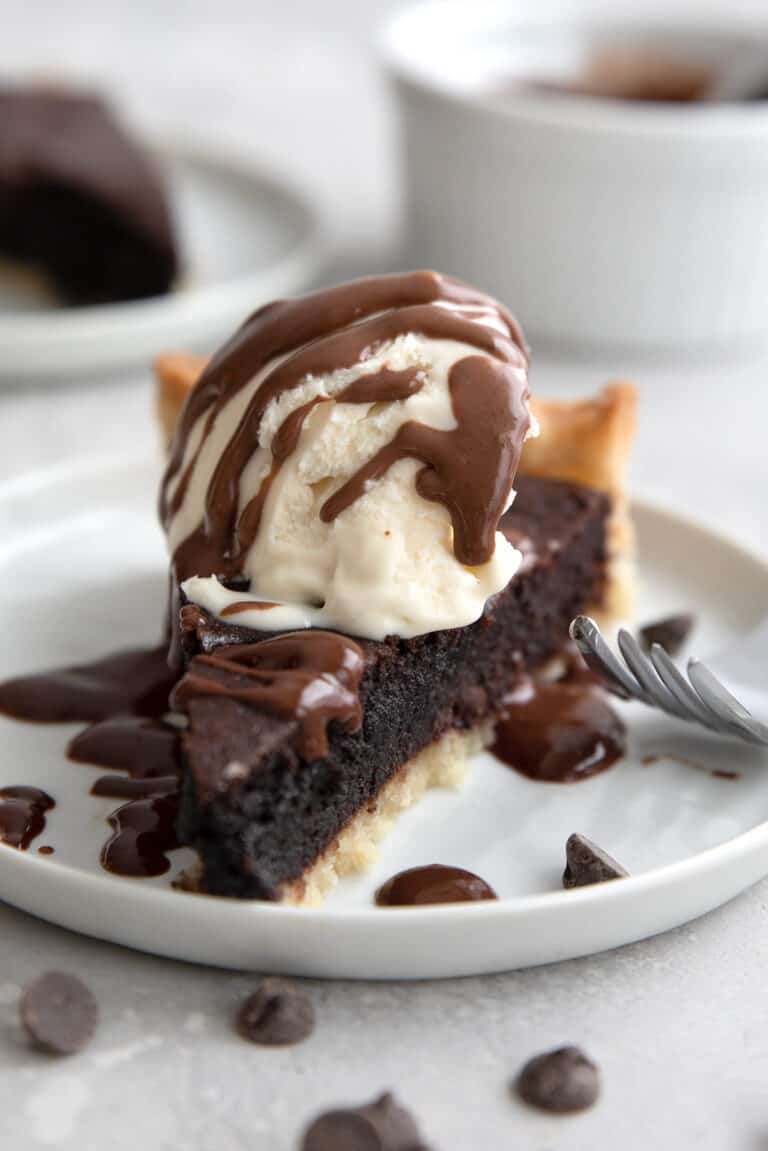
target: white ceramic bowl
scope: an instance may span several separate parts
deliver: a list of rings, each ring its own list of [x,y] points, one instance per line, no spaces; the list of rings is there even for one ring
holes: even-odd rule
[[[610,345],[693,352],[768,343],[768,102],[676,105],[620,102],[538,92],[514,81],[572,69],[596,45],[666,40],[709,64],[728,58],[768,35],[768,7],[763,0],[736,0],[713,14],[698,2],[644,2],[641,15],[617,0],[430,0],[399,11],[384,30],[384,54],[402,109],[407,193],[407,263],[434,265],[470,280],[501,297],[516,312],[532,337],[572,345]]]

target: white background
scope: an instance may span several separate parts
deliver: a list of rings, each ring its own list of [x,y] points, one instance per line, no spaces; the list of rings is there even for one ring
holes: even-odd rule
[[[287,1151],[306,1117],[332,1102],[357,1102],[389,1086],[414,1107],[437,1151],[604,1147],[765,1151],[768,1144],[765,948],[767,884],[763,883],[730,906],[685,930],[599,958],[511,976],[420,986],[316,986],[320,1028],[307,1046],[280,1053],[247,1048],[228,1030],[229,1013],[252,979],[190,969],[84,941],[0,907],[0,1014],[9,1024],[0,1034],[0,1140],[33,1147],[110,1148]],[[0,70],[30,69],[44,75],[75,71],[115,87],[135,119],[160,132],[237,145],[308,187],[332,224],[338,247],[337,269],[375,270],[396,262],[398,204],[395,118],[371,48],[376,21],[393,5],[385,0],[131,0],[5,1],[0,9]],[[633,468],[633,489],[700,517],[762,550],[768,537],[766,360],[661,364],[622,360],[564,363],[538,354],[532,378],[534,390],[579,393],[616,374],[632,374],[641,388],[641,424]],[[69,456],[140,450],[154,438],[148,377],[0,395],[0,478]],[[91,1053],[57,1066],[29,1053],[13,1031],[15,989],[46,966],[84,970],[103,1002],[103,1034]],[[605,1066],[606,1090],[601,1106],[585,1118],[555,1122],[531,1117],[506,1098],[505,1083],[520,1061],[534,1051],[562,1041],[583,1042]]]

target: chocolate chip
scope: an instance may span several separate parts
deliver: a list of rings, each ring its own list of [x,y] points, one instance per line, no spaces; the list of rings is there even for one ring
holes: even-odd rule
[[[566,841],[566,864],[562,879],[564,888],[571,888],[600,883],[628,876],[628,872],[614,859],[586,837],[575,832]]]
[[[518,1095],[527,1103],[542,1110],[558,1113],[576,1112],[592,1106],[598,1098],[600,1090],[599,1070],[580,1048],[567,1046],[541,1055],[534,1058],[524,1065],[515,1084]]]
[[[397,1104],[392,1095],[387,1093],[370,1103],[357,1108],[338,1109],[321,1114],[305,1131],[301,1145],[301,1151],[429,1151],[422,1142],[417,1126],[409,1113]]]
[[[676,655],[682,647],[694,626],[695,618],[691,613],[685,613],[674,616],[668,617],[646,625],[639,630],[640,645],[649,651],[653,643],[658,643],[671,656]]]
[[[85,1047],[93,1037],[99,1020],[99,1006],[92,992],[76,977],[62,972],[49,972],[40,977],[25,990],[20,1002],[21,1022],[29,1035],[35,1043],[53,1053],[65,1055],[74,1053]]]
[[[304,991],[290,981],[278,978],[266,978],[260,985],[257,990],[242,1003],[237,1015],[237,1028],[242,1037],[256,1044],[273,1046],[295,1044],[305,1039],[314,1031],[315,1015],[313,1002]]]

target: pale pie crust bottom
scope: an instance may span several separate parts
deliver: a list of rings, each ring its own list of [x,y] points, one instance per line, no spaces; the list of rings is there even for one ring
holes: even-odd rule
[[[306,906],[319,906],[341,877],[368,869],[378,858],[380,841],[389,833],[399,815],[418,801],[429,788],[439,787],[455,789],[461,786],[467,776],[469,759],[492,742],[493,725],[488,723],[466,731],[452,730],[402,765],[366,808],[355,815],[335,840],[301,878],[287,886],[281,893],[281,902]]]
[[[379,857],[379,844],[389,833],[400,814],[419,801],[428,789],[437,787],[458,789],[466,780],[470,758],[492,742],[494,723],[489,721],[468,730],[451,730],[403,764],[365,808],[356,813],[334,840],[300,878],[284,885],[279,896],[280,903],[309,907],[321,905],[329,892],[342,877],[368,869]],[[186,870],[173,884],[179,889],[194,892],[202,891],[202,868],[199,861]]]

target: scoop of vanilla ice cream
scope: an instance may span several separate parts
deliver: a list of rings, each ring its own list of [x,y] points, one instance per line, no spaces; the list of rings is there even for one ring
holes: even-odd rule
[[[262,418],[259,447],[240,476],[239,510],[255,497],[272,466],[272,441],[288,414],[321,397],[306,417],[296,446],[275,475],[265,502],[257,535],[241,566],[251,583],[249,594],[227,590],[215,577],[202,572],[182,585],[188,598],[218,615],[229,603],[268,599],[282,605],[269,610],[240,610],[232,621],[258,629],[322,626],[377,640],[393,633],[405,637],[470,624],[481,616],[486,601],[505,587],[521,563],[521,554],[497,531],[493,555],[487,563],[471,568],[454,557],[452,520],[445,505],[420,497],[414,481],[423,464],[413,459],[400,460],[330,523],[319,516],[324,502],[384,445],[391,441],[402,423],[413,420],[440,430],[456,428],[449,389],[449,372],[456,362],[478,351],[468,344],[410,333],[388,341],[355,366],[308,378],[270,403]],[[217,462],[255,390],[278,361],[274,361],[224,407],[202,445],[182,504],[169,527],[170,550],[201,522],[206,489]],[[423,381],[420,391],[402,400],[359,404],[332,400],[355,380],[386,368],[396,371],[417,367]],[[186,451],[190,460],[200,444],[202,429],[193,428]]]

